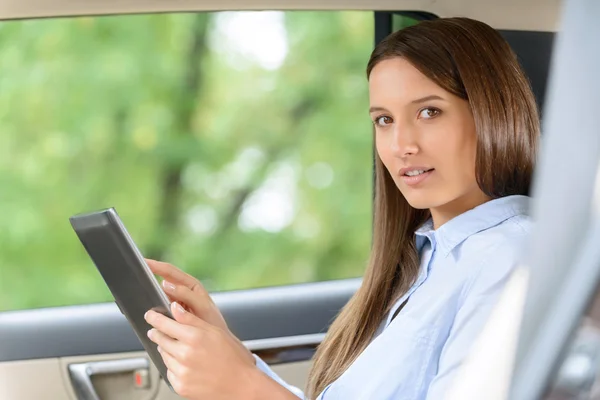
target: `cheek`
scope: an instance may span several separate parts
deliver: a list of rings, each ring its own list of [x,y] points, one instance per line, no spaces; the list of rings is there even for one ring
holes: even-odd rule
[[[461,186],[469,187],[476,184],[475,169],[475,159],[474,154],[464,154],[463,161],[457,167],[460,172],[457,175],[457,179]]]
[[[461,159],[463,160],[463,164],[462,168],[465,175],[468,175],[474,178],[475,174],[475,166],[477,147],[477,136],[474,127],[470,126],[466,127],[467,132],[464,136],[462,143],[462,150]]]
[[[476,134],[472,131],[467,133],[463,133],[454,146],[455,151],[454,164],[455,175],[460,182],[461,185],[466,186],[470,186],[476,183],[475,174],[475,167],[477,144]]]
[[[446,129],[442,132],[436,132],[436,140],[428,143],[427,149],[429,154],[432,154],[437,168],[446,182],[455,185],[465,186],[475,182],[476,137],[474,132],[469,132],[469,128],[459,125],[453,129]]]

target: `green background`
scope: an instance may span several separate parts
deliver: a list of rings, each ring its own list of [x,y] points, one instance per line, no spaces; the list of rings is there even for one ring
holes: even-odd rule
[[[111,296],[68,223],[69,215],[115,206],[144,255],[168,261],[197,276],[211,290],[218,291],[360,276],[364,268],[371,237],[372,145],[365,67],[373,45],[373,14],[369,12],[280,12],[288,54],[278,68],[266,68],[250,56],[229,45],[218,13],[141,15],[0,22],[0,310],[5,310],[109,301]],[[284,211],[265,220],[251,210],[274,201]]]

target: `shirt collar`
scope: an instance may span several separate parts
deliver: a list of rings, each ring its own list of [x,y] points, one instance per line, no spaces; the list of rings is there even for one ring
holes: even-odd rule
[[[427,220],[423,225],[416,230],[416,241],[417,249],[420,251],[427,238],[436,243],[437,251],[441,253],[445,257],[457,246],[470,236],[499,224],[508,219],[517,215],[522,215],[527,213],[529,204],[529,197],[520,195],[512,195],[491,200],[463,213],[447,222],[435,231],[433,228],[433,223],[431,219]]]

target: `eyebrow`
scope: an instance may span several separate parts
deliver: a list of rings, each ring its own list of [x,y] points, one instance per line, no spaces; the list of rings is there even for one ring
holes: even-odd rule
[[[369,112],[370,113],[376,112],[380,111],[389,112],[386,108],[377,106],[373,106],[375,107],[370,107]]]
[[[430,95],[411,101],[412,104],[417,104],[433,100],[444,100],[443,98],[437,95]]]
[[[430,95],[411,101],[411,104],[418,104],[433,100],[444,100],[443,98],[437,95]],[[369,108],[369,113],[378,112],[380,111],[389,112],[386,108],[378,106],[374,106]]]

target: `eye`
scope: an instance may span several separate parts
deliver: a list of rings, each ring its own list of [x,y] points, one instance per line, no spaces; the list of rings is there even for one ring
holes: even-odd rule
[[[436,108],[429,107],[421,110],[420,110],[419,114],[419,118],[426,119],[431,119],[438,116],[441,112],[440,110]]]
[[[381,117],[377,117],[374,122],[376,126],[380,126],[382,127],[387,126],[393,122],[392,118],[388,116],[379,116]]]

